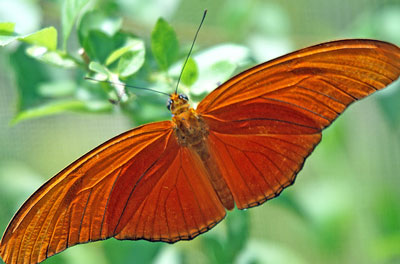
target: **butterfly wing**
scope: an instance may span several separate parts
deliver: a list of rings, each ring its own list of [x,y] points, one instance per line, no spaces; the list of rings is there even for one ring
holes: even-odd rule
[[[145,125],[122,134],[101,145],[73,163],[46,183],[27,200],[11,221],[1,241],[0,254],[6,263],[37,263],[73,245],[113,237],[120,239],[142,239],[171,242],[184,239],[190,239],[212,227],[225,216],[225,211],[201,168],[188,150],[179,146],[173,133],[172,122],[166,121]]]
[[[303,49],[257,66],[238,75],[223,84],[207,96],[198,106],[197,111],[209,126],[208,144],[234,197],[237,206],[242,209],[258,205],[276,196],[286,187],[292,184],[305,159],[313,150],[320,140],[322,130],[329,125],[353,102],[385,87],[400,76],[400,49],[392,44],[371,40],[343,40],[326,43]]]

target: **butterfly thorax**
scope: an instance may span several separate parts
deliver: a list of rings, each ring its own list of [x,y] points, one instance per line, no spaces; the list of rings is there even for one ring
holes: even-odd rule
[[[201,118],[196,112],[193,108],[191,108],[188,102],[188,98],[184,95],[172,94],[168,103],[168,107],[173,115],[172,120],[175,124],[175,133],[179,144],[182,146],[190,147],[195,149],[202,148],[205,138],[208,134],[208,129],[206,125]]]

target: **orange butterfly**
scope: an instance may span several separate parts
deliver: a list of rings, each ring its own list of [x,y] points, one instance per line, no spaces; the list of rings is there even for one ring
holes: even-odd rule
[[[400,48],[385,42],[370,40],[355,39],[329,42],[303,49],[257,66],[239,74],[220,86],[201,101],[196,110],[190,107],[186,95],[172,93],[167,105],[173,115],[172,120],[146,124],[115,137],[83,156],[52,178],[30,197],[13,218],[1,240],[0,255],[6,263],[37,263],[73,245],[114,237],[118,239],[161,241],[172,243],[182,240],[189,240],[209,230],[224,218],[227,210],[253,207],[279,195],[282,190],[292,184],[304,161],[320,141],[322,130],[333,122],[351,103],[387,86],[400,76]]]

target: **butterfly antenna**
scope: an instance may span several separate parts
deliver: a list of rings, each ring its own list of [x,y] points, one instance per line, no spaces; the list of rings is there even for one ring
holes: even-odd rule
[[[177,93],[177,91],[183,72],[185,67],[190,56],[197,38],[199,32],[205,19],[207,12],[207,10],[205,10],[203,14],[203,16],[199,26],[197,30],[191,46],[181,70],[176,86],[175,93]]]
[[[100,80],[89,77],[85,77],[86,80],[90,80],[98,82],[107,83],[114,85],[123,85],[125,87],[136,89],[151,91],[157,93],[165,95],[170,96],[170,94],[155,90],[148,88],[147,88],[136,86],[120,83],[110,81],[106,80]]]

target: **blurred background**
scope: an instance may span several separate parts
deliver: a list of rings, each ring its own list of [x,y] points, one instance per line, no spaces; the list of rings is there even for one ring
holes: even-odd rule
[[[73,247],[43,263],[232,263],[400,263],[400,81],[388,88],[351,106],[337,121],[324,132],[322,141],[306,162],[294,185],[283,192],[280,197],[250,210],[230,212],[225,220],[210,231],[189,242],[180,242],[173,245],[143,241],[117,241],[113,239]],[[208,16],[197,41],[194,56],[199,68],[199,75],[190,92],[195,101],[232,75],[248,67],[312,44],[344,38],[372,38],[391,42],[400,46],[400,2],[396,0],[341,0],[331,1],[309,0],[189,0],[137,0],[93,1],[88,4],[88,8],[100,10],[120,23],[122,30],[132,33],[144,40],[148,54],[150,35],[157,20],[161,15],[174,29],[185,54],[193,38],[204,9],[208,9]],[[153,95],[137,95],[130,112],[110,103],[104,111],[63,111],[11,123],[20,112],[23,104],[19,87],[23,85],[36,89],[34,71],[39,63],[20,52],[21,44],[15,43],[0,49],[0,231],[3,233],[9,221],[20,206],[41,184],[79,157],[104,141],[144,122],[169,118],[169,113],[165,107],[166,98]],[[15,32],[27,34],[48,26],[61,27],[60,21],[62,1],[42,0],[0,0],[0,22],[16,22]],[[75,70],[46,66],[43,70],[50,79],[68,83],[84,77]],[[68,52],[77,56],[79,45],[74,27],[68,43]],[[211,67],[207,64],[218,55],[223,67]],[[152,87],[157,89],[157,82],[151,82]]]

